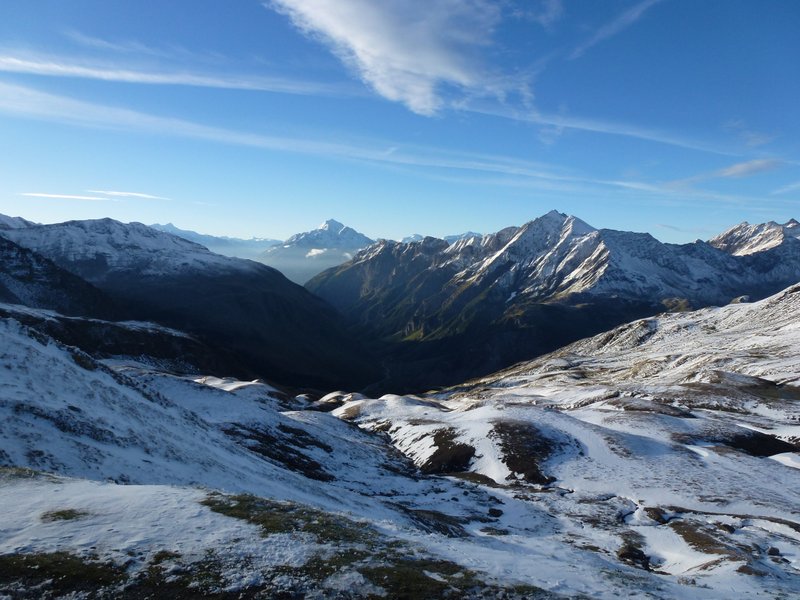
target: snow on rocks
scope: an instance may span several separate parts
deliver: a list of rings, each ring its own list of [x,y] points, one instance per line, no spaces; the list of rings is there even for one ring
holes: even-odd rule
[[[657,598],[721,598],[800,593],[800,478],[796,453],[784,449],[797,443],[798,317],[800,293],[792,288],[767,300],[636,322],[492,376],[428,396],[388,395],[375,399],[339,391],[313,402],[289,398],[264,383],[171,375],[137,363],[99,362],[10,319],[0,320],[1,463],[83,478],[23,477],[13,468],[0,479],[0,503],[13,508],[0,516],[0,557],[61,551],[129,563],[130,570],[151,568],[158,554],[164,578],[176,577],[213,547],[219,590],[306,589],[313,569],[315,590],[352,588],[355,595],[392,594],[389,575],[397,572],[430,590],[500,589],[510,596],[532,586],[558,594],[613,598],[642,594]],[[402,548],[384,560],[381,549]]]

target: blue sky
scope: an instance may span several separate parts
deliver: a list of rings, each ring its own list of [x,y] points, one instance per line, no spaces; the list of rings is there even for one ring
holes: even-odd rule
[[[124,221],[165,222],[211,234],[284,238],[333,217],[373,237],[397,238],[415,232],[440,235],[469,230],[487,232],[526,222],[554,208],[577,216],[595,226],[644,231],[670,243],[705,239],[738,222],[800,219],[800,4],[794,0],[226,0],[4,0],[0,5],[0,212],[43,222],[108,216]]]

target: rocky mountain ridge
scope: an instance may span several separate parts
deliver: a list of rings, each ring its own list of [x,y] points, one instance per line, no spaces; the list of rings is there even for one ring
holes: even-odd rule
[[[748,222],[744,222],[726,231],[709,241],[711,245],[733,255],[742,256],[764,251],[782,245],[788,238],[800,238],[800,224],[795,219],[791,219],[782,225],[772,221],[765,223],[752,225]]]
[[[425,363],[427,371],[453,372],[452,384],[484,367],[486,372],[545,352],[635,318],[667,310],[725,304],[742,296],[761,298],[800,280],[800,239],[788,236],[781,244],[744,256],[734,256],[705,242],[679,245],[661,243],[648,234],[595,229],[577,218],[553,211],[520,227],[510,227],[493,234],[459,240],[451,244],[433,237],[407,244],[382,240],[358,253],[351,261],[313,278],[306,287],[335,306],[353,322],[386,338],[406,341],[407,356],[414,363],[400,377],[408,381],[408,371]],[[421,388],[437,383],[433,378],[420,381]]]
[[[99,289],[119,305],[128,319],[151,320],[195,334],[205,341],[239,357],[241,375],[266,372],[275,380],[289,385],[354,386],[365,385],[373,376],[365,354],[347,331],[334,311],[322,301],[288,280],[276,270],[253,261],[217,255],[200,245],[138,223],[124,224],[108,219],[73,221],[52,225],[39,225],[3,231],[2,236],[48,260]]]

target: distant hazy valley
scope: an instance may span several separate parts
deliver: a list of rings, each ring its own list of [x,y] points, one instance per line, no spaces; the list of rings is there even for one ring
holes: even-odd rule
[[[595,228],[575,217],[553,211],[522,225],[491,233],[376,241],[334,220],[285,240],[217,238],[163,225],[124,224],[108,219],[39,225],[20,218],[0,217],[0,416],[0,595],[16,598],[62,597],[557,598],[792,598],[800,591],[800,223],[739,224],[706,242],[667,245],[646,234]]]

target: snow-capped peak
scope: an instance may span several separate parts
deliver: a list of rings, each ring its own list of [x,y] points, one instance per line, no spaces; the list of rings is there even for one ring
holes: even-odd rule
[[[759,224],[751,224],[745,221],[735,226],[709,241],[711,245],[730,254],[739,256],[757,253],[779,246],[788,238],[800,238],[800,224],[795,219],[791,219],[783,225],[772,221]]]
[[[353,250],[365,247],[373,243],[371,239],[351,228],[333,219],[329,219],[320,225],[317,229],[293,235],[284,242],[283,247],[293,247],[327,249],[348,249]]]
[[[339,222],[334,219],[328,219],[316,228],[317,230],[330,231],[338,233],[346,229],[345,225]]]

